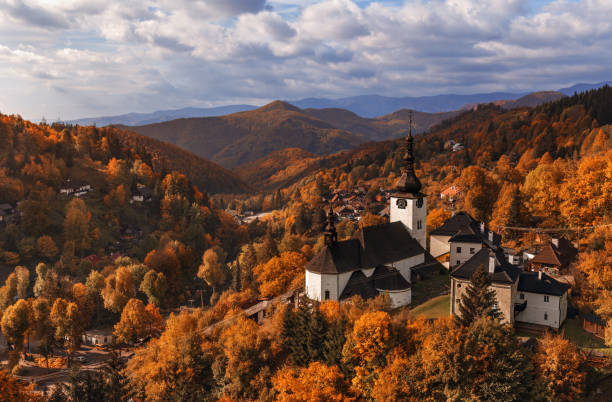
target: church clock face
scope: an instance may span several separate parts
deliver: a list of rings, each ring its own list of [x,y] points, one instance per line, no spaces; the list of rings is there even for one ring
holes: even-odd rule
[[[407,206],[407,201],[404,199],[398,199],[396,202],[397,207],[400,209],[405,209]]]
[[[423,198],[421,197],[419,197],[416,202],[416,204],[417,208],[421,208],[423,205]]]

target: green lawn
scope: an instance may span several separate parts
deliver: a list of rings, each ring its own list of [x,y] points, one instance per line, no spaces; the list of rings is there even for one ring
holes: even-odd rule
[[[410,311],[415,317],[422,315],[429,319],[435,319],[440,317],[444,317],[450,315],[450,295],[442,295],[433,298],[417,306]]]
[[[575,318],[573,319],[567,319],[563,325],[560,332],[570,340],[583,349],[599,351],[612,356],[612,348],[606,346],[604,342],[590,333],[584,330],[580,320]],[[530,333],[519,331],[515,336],[523,337],[540,338],[543,334],[537,335]]]

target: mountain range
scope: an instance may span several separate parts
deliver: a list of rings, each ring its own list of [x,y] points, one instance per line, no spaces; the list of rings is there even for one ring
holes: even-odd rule
[[[318,155],[326,155],[353,148],[365,142],[383,140],[404,135],[408,132],[410,111],[403,110],[375,119],[364,118],[352,112],[341,109],[300,109],[283,101],[275,101],[263,107],[250,111],[236,113],[225,116],[181,119],[141,126],[121,127],[143,135],[171,143],[228,168],[233,168],[266,156],[272,152],[288,148],[299,148],[307,152]],[[434,114],[418,112],[413,112],[414,132],[423,132],[432,126],[457,115],[458,111]]]
[[[516,100],[529,94],[527,93],[495,92],[467,95],[441,95],[417,97],[387,97],[376,95],[365,95],[335,99],[323,98],[309,98],[286,102],[301,108],[340,108],[345,109],[364,117],[376,117],[390,114],[401,109],[412,109],[427,113],[446,112],[464,108],[468,105],[475,105],[481,103]],[[243,111],[254,110],[257,106],[242,104],[207,108],[200,108],[190,107],[174,110],[163,110],[150,113],[131,113],[114,116],[94,117],[66,121],[70,124],[105,126],[114,124],[136,126],[151,124],[182,118],[220,116]],[[572,95],[576,92],[581,92],[612,84],[612,80],[593,84],[586,84],[582,83],[556,91],[568,96]]]

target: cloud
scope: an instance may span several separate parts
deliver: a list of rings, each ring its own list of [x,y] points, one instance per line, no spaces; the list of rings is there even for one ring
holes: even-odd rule
[[[292,99],[310,96],[345,96],[368,93],[398,96],[457,92],[464,93],[501,90],[553,89],[580,81],[593,82],[611,78],[612,52],[612,3],[606,0],[552,1],[533,12],[528,0],[395,0],[383,1],[327,0],[0,0],[0,84],[6,95],[0,108],[39,118],[41,114],[71,117],[188,106],[208,106],[227,103],[262,103],[275,98]]]

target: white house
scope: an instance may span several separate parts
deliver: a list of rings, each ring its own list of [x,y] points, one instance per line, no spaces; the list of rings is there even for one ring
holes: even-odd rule
[[[84,195],[89,192],[93,191],[92,187],[89,183],[78,181],[74,181],[70,179],[66,179],[62,185],[59,191],[60,195],[67,195],[65,196],[73,195],[79,197]]]
[[[450,268],[453,268],[465,262],[481,249],[487,247],[493,250],[497,250],[500,246],[501,242],[501,236],[488,228],[483,222],[476,221],[472,216],[465,212],[459,212],[447,220],[442,226],[430,232],[430,253],[437,258],[448,254]]]
[[[325,246],[306,266],[305,278],[306,294],[309,298],[316,300],[342,300],[357,295],[368,298],[381,294],[388,294],[394,307],[411,304],[411,278],[440,270],[441,266],[426,250],[426,221],[427,209],[426,196],[420,192],[421,184],[414,171],[414,160],[412,150],[412,134],[407,137],[407,150],[404,158],[405,166],[390,198],[390,223],[360,229],[351,240],[338,241],[334,223],[334,214],[330,207],[327,225],[325,229]]]
[[[461,297],[469,285],[472,275],[479,270],[483,270],[488,273],[491,281],[491,289],[495,290],[498,309],[502,315],[501,321],[505,323],[516,324],[525,323],[531,325],[556,329],[560,328],[567,316],[567,297],[569,286],[556,280],[541,272],[527,272],[509,263],[501,251],[495,252],[485,248],[478,252],[470,259],[456,268],[451,274],[451,314],[460,315],[459,308]]]
[[[82,341],[84,344],[97,346],[97,345],[101,346],[106,345],[113,343],[114,337],[112,330],[97,330],[93,329],[95,330],[90,330],[85,332],[82,336]]]

